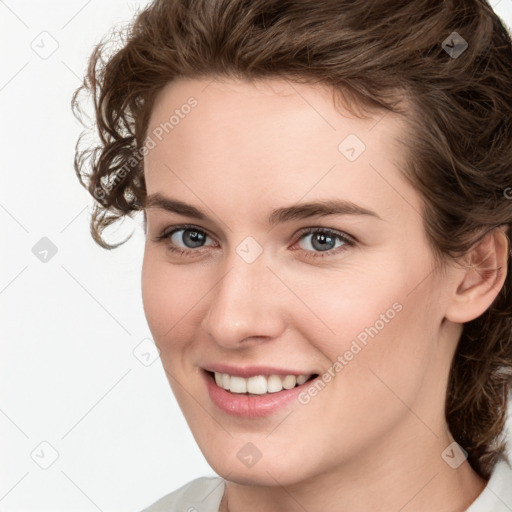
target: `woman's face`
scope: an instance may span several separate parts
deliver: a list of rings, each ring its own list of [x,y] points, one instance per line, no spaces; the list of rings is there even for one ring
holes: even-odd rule
[[[397,166],[406,156],[396,140],[407,133],[401,120],[390,113],[363,120],[335,110],[328,89],[273,80],[258,83],[184,79],[168,85],[157,98],[149,123],[145,172],[148,197],[147,232],[142,278],[144,310],[171,386],[199,447],[216,473],[239,483],[286,485],[343,468],[364,471],[429,451],[437,461],[446,445],[444,403],[449,367],[459,330],[443,319],[451,273],[440,275],[423,231],[419,194],[403,180]],[[219,377],[219,387],[210,371],[235,377]],[[319,378],[299,384],[311,374]]]

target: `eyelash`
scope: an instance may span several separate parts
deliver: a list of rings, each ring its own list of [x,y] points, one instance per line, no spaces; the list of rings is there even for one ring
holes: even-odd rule
[[[324,251],[315,251],[300,249],[305,253],[305,257],[313,259],[322,258],[336,255],[350,247],[354,246],[356,242],[355,238],[348,234],[327,228],[317,227],[308,227],[300,230],[297,235],[297,240],[294,244],[301,240],[303,236],[311,234],[320,233],[327,236],[332,237],[343,242],[345,244],[336,248]],[[176,231],[187,230],[196,231],[209,237],[208,233],[194,225],[185,224],[176,226],[170,231],[164,230],[161,235],[157,236],[154,241],[159,242],[169,240]],[[184,256],[191,253],[198,253],[202,247],[195,249],[188,249],[178,248],[168,243],[168,250],[181,256]]]

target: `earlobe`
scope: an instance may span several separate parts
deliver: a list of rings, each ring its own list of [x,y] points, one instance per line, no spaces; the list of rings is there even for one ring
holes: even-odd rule
[[[452,295],[445,316],[447,320],[457,323],[464,323],[477,318],[487,310],[499,293],[505,281],[507,270],[507,264],[509,253],[509,241],[505,232],[502,228],[498,227],[486,235],[478,242],[474,246],[460,262],[464,265],[455,282]]]

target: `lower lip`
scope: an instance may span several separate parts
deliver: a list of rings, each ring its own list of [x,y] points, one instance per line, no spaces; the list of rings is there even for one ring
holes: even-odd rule
[[[268,416],[282,409],[291,402],[300,394],[302,390],[310,385],[312,380],[288,390],[284,389],[280,392],[268,393],[262,395],[234,393],[227,391],[216,384],[210,373],[203,371],[209,395],[212,401],[220,410],[231,415],[246,418],[255,418]]]

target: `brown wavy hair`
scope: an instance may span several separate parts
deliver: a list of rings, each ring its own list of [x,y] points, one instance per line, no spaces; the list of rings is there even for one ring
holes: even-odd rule
[[[423,198],[423,224],[436,258],[458,258],[496,227],[505,227],[510,250],[512,207],[512,45],[509,33],[487,2],[480,0],[302,0],[156,0],[138,13],[125,31],[102,40],[93,50],[82,85],[73,95],[72,104],[76,117],[82,120],[83,102],[93,100],[95,117],[94,125],[100,138],[90,145],[81,135],[76,147],[75,170],[81,182],[96,200],[90,223],[93,240],[108,250],[125,243],[109,244],[102,237],[103,230],[120,219],[143,210],[146,196],[143,161],[148,121],[156,94],[169,82],[178,78],[226,77],[246,79],[285,78],[298,82],[331,86],[334,101],[337,97],[356,113],[358,106],[367,111],[396,112],[407,121],[407,163],[401,171]],[[478,318],[465,324],[451,367],[445,407],[447,423],[455,440],[468,452],[469,463],[480,476],[488,478],[499,456],[505,452],[504,432],[508,394],[512,381],[512,258],[508,258],[506,281],[492,305]]]

